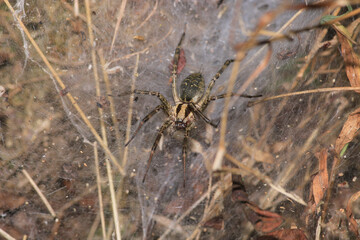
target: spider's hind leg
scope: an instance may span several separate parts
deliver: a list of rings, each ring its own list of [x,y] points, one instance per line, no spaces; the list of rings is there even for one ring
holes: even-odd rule
[[[161,104],[162,105],[159,105],[147,115],[142,119],[138,127],[135,131],[134,133],[128,141],[126,142],[125,147],[129,145],[130,142],[134,139],[136,135],[143,125],[144,124],[153,116],[161,110],[164,110],[165,108],[165,106]]]
[[[151,150],[150,157],[149,157],[146,169],[146,171],[143,178],[142,182],[144,182],[146,178],[148,172],[152,159],[152,158],[160,140],[163,133],[171,124],[173,121],[170,119],[168,119],[168,120],[164,122],[159,130],[159,131],[156,138]]]
[[[182,151],[183,161],[183,186],[185,189],[186,177],[186,164],[187,150],[188,138],[189,134],[189,130],[187,129],[185,129],[185,133],[183,141]]]

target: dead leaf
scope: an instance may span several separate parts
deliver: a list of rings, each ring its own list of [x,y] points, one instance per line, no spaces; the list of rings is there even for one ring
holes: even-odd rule
[[[347,120],[344,124],[340,134],[339,135],[336,141],[335,146],[335,150],[338,155],[341,151],[346,144],[352,141],[352,140],[357,134],[357,132],[360,127],[360,107],[350,114]]]
[[[358,55],[353,51],[351,40],[350,42],[348,38],[335,28],[339,42],[341,45],[341,52],[344,59],[346,65],[345,67],[347,76],[349,80],[352,87],[360,87],[360,60]],[[360,90],[356,92],[360,93]]]
[[[233,202],[240,202],[241,204],[245,204],[248,208],[244,208],[246,215],[247,219],[254,225],[257,231],[266,232],[270,232],[281,225],[284,219],[279,215],[275,213],[269,211],[263,210],[254,203],[249,201],[247,192],[244,185],[241,179],[234,176],[233,178],[232,197]]]
[[[224,228],[224,220],[222,216],[217,216],[207,221],[202,225],[205,227],[207,227],[212,228],[218,230],[223,230]]]
[[[271,232],[282,224],[283,220],[281,216],[275,213],[269,211],[263,210],[254,204],[249,202],[247,205],[250,208],[256,213],[259,219],[257,220],[255,224],[255,228],[257,231],[266,232]]]
[[[186,61],[185,54],[184,50],[181,47],[179,57],[177,70],[176,74],[182,73],[181,72],[185,66],[186,65]],[[173,60],[169,66],[170,71],[172,74],[173,69]],[[169,84],[172,83],[172,77],[170,77],[169,82]]]
[[[346,214],[349,222],[349,226],[348,226],[350,231],[354,233],[358,238],[359,236],[359,230],[358,232],[359,227],[352,213],[352,206],[353,202],[359,198],[360,196],[360,191],[357,192],[351,196],[348,202],[346,210]]]
[[[19,207],[25,203],[26,199],[27,198],[23,197],[7,192],[0,192],[0,213],[18,208]]]
[[[307,238],[303,231],[299,229],[280,229],[282,230],[275,231],[268,234],[265,236],[269,236],[274,237],[279,240],[307,240]]]
[[[322,199],[326,190],[327,190],[328,186],[328,180],[327,159],[327,155],[328,157],[327,149],[322,149],[321,151],[315,154],[319,161],[319,170],[315,177],[313,178],[312,189],[315,205],[318,205],[319,203]]]

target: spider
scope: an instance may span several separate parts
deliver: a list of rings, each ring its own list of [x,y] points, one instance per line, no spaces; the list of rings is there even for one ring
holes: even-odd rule
[[[161,110],[165,112],[168,118],[164,121],[159,130],[152,146],[145,173],[142,181],[144,182],[146,178],[153,156],[164,131],[171,126],[178,130],[184,131],[184,137],[182,147],[183,169],[183,186],[185,186],[187,147],[190,129],[194,128],[196,117],[200,118],[208,124],[216,128],[219,124],[213,122],[207,117],[203,113],[210,102],[226,97],[226,94],[223,94],[215,96],[210,96],[211,91],[216,81],[224,71],[234,60],[232,59],[226,60],[222,67],[213,77],[205,92],[205,82],[201,73],[192,73],[183,80],[180,86],[180,96],[178,93],[176,87],[176,81],[181,45],[185,37],[185,33],[183,33],[176,48],[173,60],[172,77],[172,91],[173,99],[175,104],[171,105],[167,99],[160,93],[155,91],[137,90],[133,90],[133,94],[157,96],[161,103],[157,106],[141,120],[139,125],[125,146],[129,145],[144,124],[152,117]],[[239,95],[242,97],[258,97],[260,96]],[[231,92],[230,96],[235,96],[237,95]]]

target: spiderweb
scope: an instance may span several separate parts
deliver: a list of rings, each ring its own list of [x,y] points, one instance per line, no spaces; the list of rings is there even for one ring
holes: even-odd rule
[[[157,97],[127,94],[132,88],[161,92],[173,104],[171,89],[170,66],[176,46],[185,28],[186,37],[182,45],[187,63],[178,78],[178,83],[192,72],[201,72],[207,84],[227,59],[235,58],[238,44],[247,40],[265,14],[284,6],[280,0],[207,1],[90,1],[90,13],[93,38],[89,33],[85,4],[80,1],[78,13],[73,1],[47,1],[35,0],[11,2],[16,11],[13,15],[3,2],[1,13],[3,39],[0,65],[1,83],[8,91],[0,112],[1,142],[0,149],[2,186],[0,190],[1,228],[17,239],[26,234],[30,239],[58,238],[63,239],[98,239],[115,237],[114,215],[106,166],[111,164],[122,239],[222,239],[252,239],[261,235],[262,231],[250,224],[248,213],[231,200],[231,189],[233,182],[240,174],[223,171],[212,173],[213,165],[218,149],[220,131],[198,120],[195,128],[191,130],[184,189],[183,184],[182,142],[183,133],[169,129],[162,138],[153,159],[145,183],[142,182],[151,148],[159,128],[165,119],[165,114],[160,112],[147,122],[126,149],[124,143],[135,130],[143,117],[159,104]],[[306,226],[303,215],[309,190],[307,186],[316,167],[314,154],[323,146],[329,146],[334,142],[341,127],[341,120],[354,104],[348,97],[349,93],[313,94],[271,101],[248,108],[249,99],[234,97],[230,103],[226,134],[226,152],[253,171],[241,171],[241,180],[250,200],[260,208],[281,214],[286,220],[284,226],[296,225],[300,229]],[[315,29],[292,36],[293,41],[284,40],[249,48],[236,73],[230,67],[217,79],[212,95],[225,94],[232,74],[237,75],[233,92],[237,92],[262,63],[266,66],[245,90],[244,94],[270,96],[299,90],[348,85],[339,71],[330,71],[342,61],[333,55],[306,62],[322,29]],[[278,14],[256,38],[262,40],[272,38],[270,32],[282,32],[317,25],[327,8],[287,10]],[[15,16],[20,18],[63,82],[65,89],[49,69],[30,42]],[[30,174],[57,214],[55,219],[51,215],[23,174],[23,168]],[[212,120],[219,121],[223,112],[225,99],[210,104],[205,113]],[[108,153],[99,145],[99,165],[94,163],[94,142],[98,141],[91,128],[101,136],[106,132]],[[102,226],[95,167],[100,170],[106,234],[102,234]],[[231,168],[237,165],[224,156],[223,167]],[[85,115],[81,115],[69,96],[71,95]],[[285,2],[293,6],[305,3],[299,0]],[[119,171],[119,166],[126,174],[125,178]],[[316,232],[308,229],[308,236]],[[324,64],[328,67],[319,72]],[[106,63],[102,69],[101,59]],[[300,70],[307,64],[306,71]],[[105,81],[108,76],[110,87]]]

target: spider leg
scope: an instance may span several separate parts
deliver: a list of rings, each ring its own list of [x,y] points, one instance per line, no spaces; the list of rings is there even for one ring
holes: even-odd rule
[[[238,96],[238,97],[249,98],[253,98],[262,97],[262,95],[252,95],[240,94],[240,95],[235,93],[231,93],[229,97]],[[220,99],[225,98],[227,94],[225,93],[226,94],[222,94],[215,96],[211,96],[209,97],[207,102],[214,101]]]
[[[189,129],[185,129],[185,133],[183,141],[182,151],[183,161],[183,186],[185,189],[186,177],[186,164],[187,150],[187,146],[189,133]]]
[[[159,131],[156,138],[151,150],[150,157],[149,157],[147,165],[145,174],[144,175],[142,183],[143,182],[144,182],[148,172],[152,159],[154,153],[156,149],[161,138],[163,132],[171,125],[172,121],[173,120],[168,119],[168,120],[164,122],[159,130]]]
[[[178,63],[180,54],[181,45],[183,40],[185,36],[185,32],[184,32],[181,37],[179,42],[176,48],[173,60],[172,80],[172,91],[174,100],[176,104],[180,102],[180,100],[178,94],[176,90],[176,80],[178,67]]]
[[[166,107],[162,104],[160,105],[159,105],[147,115],[142,119],[138,127],[131,137],[125,145],[125,147],[129,145],[129,143],[133,140],[140,129],[143,125],[144,124],[153,116],[161,110],[164,110],[165,108]]]
[[[193,111],[200,116],[200,118],[206,122],[207,123],[216,128],[217,128],[218,124],[219,123],[214,123],[207,117],[203,114],[203,112],[198,109],[194,103],[190,102],[189,105],[191,107],[192,111]]]
[[[158,97],[159,99],[166,108],[166,110],[167,114],[170,109],[171,109],[171,105],[170,104],[167,100],[161,93],[153,91],[139,90],[134,90],[133,93],[138,94],[145,95],[149,95]]]
[[[224,93],[226,94],[222,94],[215,96],[211,96],[207,99],[204,102],[202,106],[201,111],[204,111],[209,103],[211,101],[215,101],[219,99],[225,98],[227,97],[226,95],[228,94]],[[231,93],[229,97],[237,96],[247,98],[253,98],[262,97],[262,95],[250,95],[242,94],[240,95],[235,93]]]
[[[228,61],[227,59],[221,68],[214,76],[209,84],[207,89],[204,95],[199,102],[198,105],[202,107],[204,103],[205,102],[206,102],[210,95],[212,89],[215,83],[215,82],[221,75],[229,65],[233,62],[234,62],[234,59],[229,59]]]

